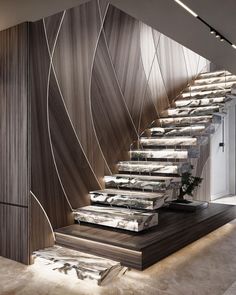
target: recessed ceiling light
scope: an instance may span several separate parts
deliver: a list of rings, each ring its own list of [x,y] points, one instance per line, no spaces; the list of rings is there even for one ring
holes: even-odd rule
[[[217,32],[215,36],[216,38],[220,38],[220,36]]]
[[[232,44],[232,46],[235,50],[236,49],[236,45]]]
[[[222,42],[225,40],[222,36],[220,39],[221,43]]]
[[[198,15],[192,10],[182,2],[179,0],[174,0],[174,1],[184,8],[186,10],[195,17],[198,17]]]
[[[217,33],[214,31],[216,30],[211,29],[210,33],[213,34]]]

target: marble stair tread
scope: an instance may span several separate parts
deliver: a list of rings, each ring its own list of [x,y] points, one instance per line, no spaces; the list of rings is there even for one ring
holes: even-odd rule
[[[125,272],[127,268],[122,266],[119,262],[93,255],[74,250],[69,249],[64,247],[57,246],[53,246],[41,250],[35,251],[33,255],[35,263],[53,271],[56,271],[74,278],[86,281],[90,282],[88,283],[94,282],[99,285],[110,282],[116,277]]]
[[[207,106],[212,106],[222,104],[231,100],[232,99],[226,96],[222,96],[224,97],[208,98],[198,99],[180,100],[176,100],[172,105],[173,108],[186,107],[190,107]]]
[[[168,201],[172,200],[171,193],[170,191],[160,192],[143,192],[127,190],[113,189],[106,189],[102,190],[90,192],[90,199],[92,203],[96,203],[105,205],[109,205],[123,207],[138,209],[145,210],[154,210],[163,207]]]
[[[182,99],[180,98],[184,99],[193,98],[197,99],[206,98],[216,97],[220,96],[221,97],[226,95],[231,92],[231,88],[228,88],[223,90],[221,89],[215,90],[197,91],[192,91],[184,92],[177,98]]]
[[[181,181],[180,177],[168,177],[139,175],[121,174],[116,174],[109,176],[105,176],[104,179],[106,188],[132,189],[136,190],[151,191],[164,191],[171,188],[176,188],[180,181]]]
[[[234,81],[229,81],[225,82],[213,83],[201,85],[192,85],[186,88],[185,90],[186,92],[193,91],[206,91],[210,90],[225,89],[229,88],[236,82]]]
[[[91,205],[89,206],[81,207],[73,212],[75,220],[79,222],[84,222],[96,225],[99,225],[113,228],[126,230],[128,231],[139,232],[150,228],[154,226],[158,225],[158,213],[154,212],[149,212],[142,210],[130,209],[114,207],[104,206],[95,206]]]
[[[131,173],[136,174],[157,175],[181,175],[182,173],[189,172],[191,168],[191,164],[188,162],[156,162],[130,161],[122,161],[117,164],[117,166],[119,173]]]
[[[156,147],[177,146],[181,146],[188,147],[195,146],[199,144],[199,138],[190,136],[182,137],[178,136],[180,137],[175,137],[159,138],[155,138],[141,137],[139,141],[143,148],[144,147]]]
[[[207,78],[216,77],[220,77],[229,75],[233,75],[228,71],[222,70],[218,70],[220,71],[215,71],[202,73],[198,75],[197,79]]]
[[[203,125],[193,125],[181,127],[177,126],[178,127],[164,127],[166,128],[160,127],[154,127],[149,129],[150,136],[153,137],[160,137],[179,136],[186,136],[184,135],[193,136],[206,134],[210,134],[214,133],[215,129],[214,125],[211,124],[207,126]]]
[[[228,75],[224,76],[203,78],[197,79],[195,80],[193,85],[202,85],[214,83],[227,82],[232,81],[236,82],[236,75]]]
[[[191,124],[207,124],[211,122],[214,122],[215,118],[215,115],[204,115],[202,116],[193,116],[189,117],[189,116],[178,117],[160,118],[156,120],[157,125],[161,127],[176,126],[188,126]]]
[[[216,112],[220,112],[223,111],[223,106],[216,105],[216,106],[197,107],[187,108],[189,107],[177,108],[170,108],[161,112],[161,117],[175,117],[182,116],[207,115],[212,114]]]
[[[145,161],[146,160],[163,160],[167,159],[184,160],[190,158],[198,158],[199,156],[199,150],[198,148],[195,148],[191,149],[155,149],[149,150],[145,149],[139,150],[134,150],[129,152],[130,156],[132,160],[141,160]]]

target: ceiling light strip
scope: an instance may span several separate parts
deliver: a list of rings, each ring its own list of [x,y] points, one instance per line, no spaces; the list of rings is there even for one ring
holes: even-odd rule
[[[198,15],[186,5],[182,2],[179,0],[173,0],[181,6],[192,15],[195,17],[198,17]]]

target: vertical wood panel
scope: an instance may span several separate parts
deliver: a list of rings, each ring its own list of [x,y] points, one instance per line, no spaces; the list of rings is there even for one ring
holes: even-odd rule
[[[107,41],[109,50],[119,83],[128,108],[137,130],[139,131],[145,128],[153,120],[157,117],[157,113],[155,112],[155,108],[151,99],[151,94],[144,71],[141,58],[140,43],[140,33],[139,22],[130,16],[111,6],[109,8],[104,26],[105,34]]]
[[[90,98],[90,87],[92,63],[101,26],[97,1],[91,1],[75,8],[67,10],[58,38],[53,59],[56,73],[69,115],[77,135],[89,161],[94,171],[98,178],[102,178],[104,173],[108,173],[98,142],[97,142],[91,115]],[[47,27],[47,32],[50,34],[51,27]]]
[[[31,66],[30,78],[31,88],[31,189],[37,197],[45,210],[52,224],[53,228],[61,227],[73,223],[72,213],[67,202],[58,177],[52,155],[48,130],[47,105],[47,81],[50,61],[45,38],[43,26],[43,22],[39,21],[31,25],[30,38],[31,36],[31,58],[30,62]]]
[[[29,263],[28,244],[28,207],[23,207],[11,206],[0,203],[0,225],[1,223],[0,232],[0,255],[8,258],[14,260],[27,264]]]
[[[95,124],[96,131],[105,157],[111,168],[113,168],[114,164],[119,160],[126,158],[127,156],[126,152],[129,148],[130,143],[136,138],[135,130],[129,115],[115,76],[109,56],[109,55],[103,33],[99,41],[94,62],[94,66],[92,74],[91,94],[92,112]]]
[[[28,205],[28,190],[29,186],[28,173],[28,136],[27,132],[28,108],[28,86],[27,82],[28,76],[28,24],[26,23],[1,32],[0,33],[0,142],[1,146],[0,151],[0,201],[15,204],[24,205]]]

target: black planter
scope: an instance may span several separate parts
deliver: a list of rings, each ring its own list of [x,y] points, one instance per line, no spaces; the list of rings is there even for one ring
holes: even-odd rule
[[[197,201],[197,200],[192,201],[184,199],[178,199],[170,202],[168,207],[169,209],[185,211],[194,212],[198,210],[204,209],[208,207],[208,202],[202,201]]]

